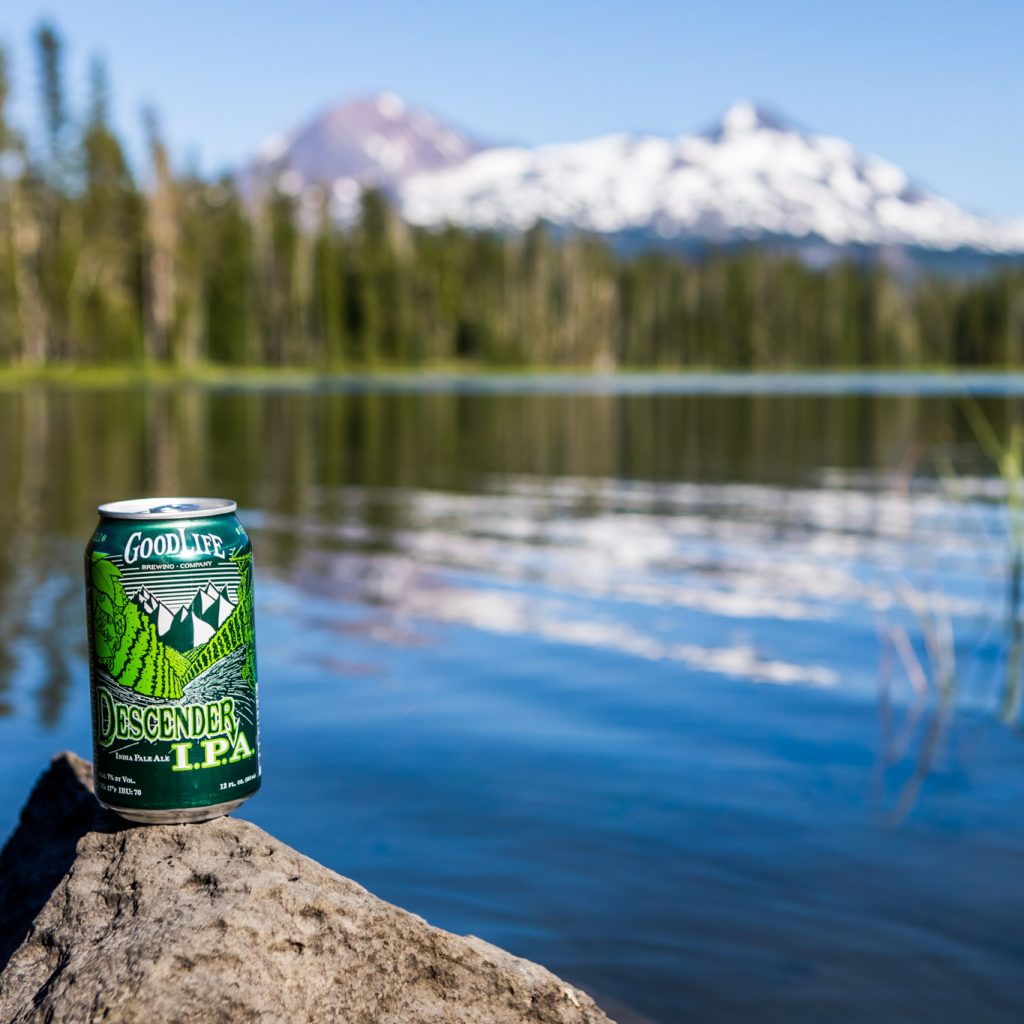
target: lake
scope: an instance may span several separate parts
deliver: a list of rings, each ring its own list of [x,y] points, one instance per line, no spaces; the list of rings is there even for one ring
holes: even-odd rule
[[[236,498],[255,550],[265,786],[240,813],[302,851],[443,928],[480,936],[541,963],[590,991],[621,1022],[1013,1021],[1024,1015],[1024,772],[1004,487],[975,441],[979,411],[1001,437],[1022,412],[1020,379],[986,378],[975,406],[952,378],[666,378],[352,382],[320,387],[26,388],[0,391],[0,825],[6,835],[34,778],[59,748],[90,752],[81,556],[100,501],[146,494],[209,494]]]

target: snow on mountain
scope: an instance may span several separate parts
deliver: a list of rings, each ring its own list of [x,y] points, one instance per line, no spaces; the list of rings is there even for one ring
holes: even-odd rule
[[[524,229],[539,219],[558,225],[605,233],[644,232],[665,238],[693,238],[719,242],[770,237],[823,240],[834,245],[903,245],[945,250],[964,247],[989,252],[1024,252],[1024,221],[1002,222],[973,215],[947,199],[913,186],[900,167],[873,156],[861,154],[842,138],[805,132],[745,101],[739,101],[706,133],[671,138],[616,133],[581,142],[535,147],[506,147],[483,150],[443,169],[432,168],[401,179],[399,191],[402,212],[411,222],[432,227],[446,223],[490,229]]]
[[[191,639],[186,641],[189,649],[207,643],[214,635],[216,631],[214,627],[203,619],[192,612],[189,618],[188,628]]]
[[[250,195],[267,186],[310,198],[314,186],[330,195],[332,212],[341,222],[353,219],[362,187],[382,187],[394,197],[407,220],[424,226],[457,225],[500,230],[522,230],[541,219],[557,226],[612,234],[629,233],[667,239],[725,242],[749,239],[820,240],[834,245],[906,246],[937,250],[969,249],[989,253],[1024,253],[1024,223],[983,218],[911,182],[905,172],[890,162],[859,152],[843,138],[809,132],[743,99],[734,104],[711,129],[699,134],[674,137],[618,133],[572,143],[532,147],[489,147],[389,92],[334,107],[296,131],[268,139],[239,180]]]
[[[166,643],[180,651],[186,651],[207,642],[235,609],[236,605],[229,598],[227,588],[210,582],[198,590],[191,601],[174,612],[144,585],[135,592],[134,600],[156,626],[158,636]]]
[[[408,105],[392,91],[358,99],[330,109],[290,134],[272,136],[261,145],[253,162],[242,175],[242,187],[248,191],[269,183],[291,194],[298,194],[311,185],[327,185],[341,214],[355,204],[363,187],[382,187],[393,192],[400,182],[417,174],[435,172],[461,163],[484,147],[481,143],[426,111]]]

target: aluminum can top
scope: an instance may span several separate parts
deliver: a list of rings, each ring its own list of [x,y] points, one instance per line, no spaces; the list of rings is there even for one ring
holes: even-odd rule
[[[233,513],[237,510],[237,502],[228,499],[201,497],[145,497],[106,503],[98,506],[98,512],[102,518],[150,521],[173,519],[197,519]]]

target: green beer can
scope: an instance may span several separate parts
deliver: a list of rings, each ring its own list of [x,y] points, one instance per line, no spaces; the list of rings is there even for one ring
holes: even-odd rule
[[[235,501],[209,498],[159,497],[119,501],[99,506],[100,521],[85,552],[95,793],[102,804],[126,819],[147,823],[198,822],[229,813],[260,788],[260,764],[251,544],[237,517]]]

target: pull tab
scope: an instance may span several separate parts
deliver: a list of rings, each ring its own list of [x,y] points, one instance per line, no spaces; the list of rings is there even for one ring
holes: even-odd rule
[[[193,503],[181,503],[177,504],[169,504],[150,507],[147,511],[151,514],[158,514],[170,512],[179,512],[194,511],[200,509],[200,505]]]

